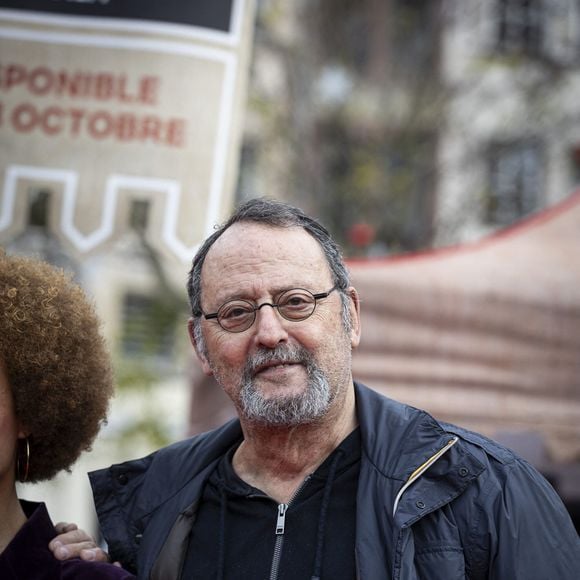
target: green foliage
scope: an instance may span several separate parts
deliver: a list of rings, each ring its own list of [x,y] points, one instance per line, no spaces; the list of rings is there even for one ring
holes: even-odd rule
[[[121,447],[137,446],[152,449],[168,444],[173,438],[174,429],[171,423],[171,416],[164,416],[158,409],[164,383],[179,369],[180,342],[178,338],[180,329],[183,336],[188,313],[188,305],[184,296],[175,291],[165,275],[163,260],[146,241],[145,235],[139,236],[142,252],[147,258],[154,286],[147,292],[132,291],[125,295],[122,310],[122,323],[117,345],[115,371],[119,397],[119,405],[125,417],[125,422],[117,432],[117,444]],[[133,401],[132,405],[127,405],[128,401]]]

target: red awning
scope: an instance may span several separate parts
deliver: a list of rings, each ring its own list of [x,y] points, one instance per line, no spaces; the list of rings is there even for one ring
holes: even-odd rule
[[[354,284],[361,295],[363,332],[361,345],[354,358],[354,377],[388,396],[428,410],[437,417],[493,436],[506,431],[533,432],[541,434],[551,458],[556,461],[580,461],[580,195],[580,191],[564,202],[478,243],[389,259],[349,261]]]

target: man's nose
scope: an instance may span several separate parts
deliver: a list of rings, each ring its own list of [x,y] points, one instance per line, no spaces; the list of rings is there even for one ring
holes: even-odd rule
[[[287,341],[288,335],[284,320],[278,312],[276,307],[268,303],[264,303],[256,310],[256,319],[255,323],[256,329],[256,338],[259,344],[272,348],[282,342]]]

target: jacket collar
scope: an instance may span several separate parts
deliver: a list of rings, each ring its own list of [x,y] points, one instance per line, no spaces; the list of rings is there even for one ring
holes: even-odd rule
[[[455,434],[448,431],[428,413],[389,399],[359,383],[355,383],[357,410],[361,431],[362,453],[374,468],[378,483],[382,480],[386,492],[383,500],[388,514],[401,526],[407,526],[459,496],[471,482],[479,476],[486,467],[471,454],[464,442],[460,439],[446,450],[405,492],[401,498],[395,518],[393,511],[396,495],[418,468],[445,448],[455,438]]]
[[[390,399],[370,389],[364,385],[354,382],[357,410],[365,454],[386,477],[406,481],[413,471],[447,443],[451,437],[432,416],[425,412]]]

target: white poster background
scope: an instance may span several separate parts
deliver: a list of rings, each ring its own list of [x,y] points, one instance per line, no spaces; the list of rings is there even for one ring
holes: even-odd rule
[[[52,225],[55,232],[77,253],[91,252],[123,231],[125,224],[119,222],[129,199],[149,199],[152,207],[150,238],[155,245],[184,262],[190,259],[197,246],[231,204],[236,170],[247,63],[247,54],[252,20],[247,1],[234,1],[230,33],[173,24],[45,14],[0,9],[0,169],[2,181],[0,204],[0,237],[13,236],[24,227],[30,186],[44,186],[54,192],[59,209]],[[108,75],[117,89],[106,99],[95,87],[97,75]],[[89,89],[80,95],[69,88],[76,75],[87,77]],[[119,126],[130,117],[145,137],[126,138],[132,133]],[[68,85],[58,84],[63,75],[68,78]]]

